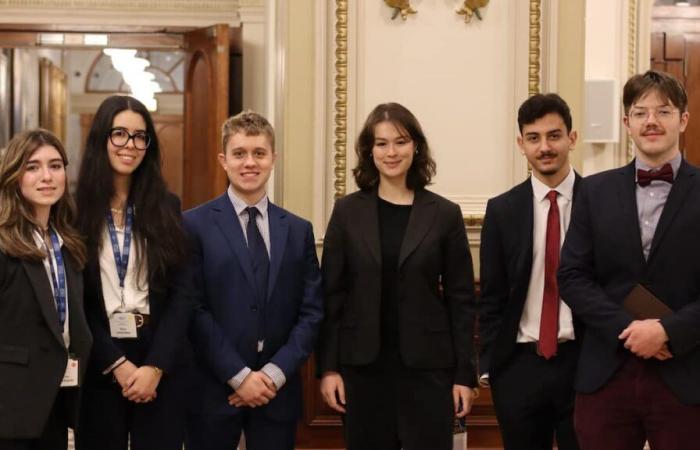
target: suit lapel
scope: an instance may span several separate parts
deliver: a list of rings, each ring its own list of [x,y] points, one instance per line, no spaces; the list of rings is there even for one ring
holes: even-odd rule
[[[40,308],[47,323],[52,333],[63,347],[64,343],[59,323],[59,319],[48,276],[42,261],[31,261],[23,260],[22,262],[35,294],[35,298],[38,300]]]
[[[645,264],[645,260],[643,250],[640,231],[636,196],[635,167],[634,159],[631,163],[624,167],[618,172],[619,176],[618,183],[618,203],[622,217],[622,223],[620,229],[625,230],[631,230],[629,235],[633,242],[633,246],[635,254],[635,258]]]
[[[379,227],[377,196],[376,190],[369,192],[362,192],[358,198],[362,203],[361,207],[356,212],[356,224],[358,231],[368,248],[368,249],[378,265],[381,266]]]
[[[514,195],[509,200],[509,206],[511,214],[511,225],[518,235],[518,242],[522,243],[518,257],[518,262],[517,266],[520,280],[524,282],[524,286],[528,285],[532,269],[533,237],[534,218],[533,207],[534,197],[531,180],[529,178],[514,191]],[[525,296],[522,296],[524,305]]]
[[[436,216],[436,204],[434,199],[427,195],[426,191],[422,190],[416,190],[413,204],[410,214],[404,238],[402,242],[399,256],[398,267],[401,267],[408,256],[415,250],[431,228]]]
[[[254,290],[256,285],[254,276],[252,270],[252,263],[248,249],[246,244],[245,237],[235,210],[227,194],[225,193],[219,197],[211,208],[211,213],[213,220],[218,227],[236,256],[246,279],[250,285]]]
[[[286,246],[288,231],[288,225],[286,217],[286,212],[269,202],[268,207],[268,216],[270,235],[270,270],[268,279],[267,300],[269,301],[279,274]]]
[[[679,170],[663,209],[652,240],[649,257],[649,262],[654,257],[655,252],[674,219],[684,202],[691,188],[695,182],[695,174],[684,160],[682,160]]]

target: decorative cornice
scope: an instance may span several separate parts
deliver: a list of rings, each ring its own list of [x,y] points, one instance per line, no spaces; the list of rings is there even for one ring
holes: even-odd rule
[[[540,92],[540,84],[541,52],[540,48],[541,42],[541,0],[530,0],[529,11],[529,53],[528,76],[528,95],[531,96]]]
[[[347,141],[347,88],[348,66],[347,54],[348,46],[348,0],[336,0],[335,15],[336,19],[335,28],[335,67],[334,90],[335,99],[334,104],[334,148],[335,152],[334,159],[334,198],[340,198],[346,194]]]
[[[484,219],[484,215],[472,214],[471,214],[463,216],[465,226],[468,227],[482,227],[483,225]]]
[[[0,0],[0,8],[30,8],[34,9],[59,8],[66,10],[122,10],[177,11],[214,11],[229,12],[243,6],[258,6],[262,4],[262,0]]]

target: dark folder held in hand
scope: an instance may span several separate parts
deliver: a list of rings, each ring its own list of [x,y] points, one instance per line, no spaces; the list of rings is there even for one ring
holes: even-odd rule
[[[632,315],[636,320],[653,319],[659,319],[673,313],[670,308],[642,285],[637,284],[627,296],[624,300],[623,305],[624,309]]]

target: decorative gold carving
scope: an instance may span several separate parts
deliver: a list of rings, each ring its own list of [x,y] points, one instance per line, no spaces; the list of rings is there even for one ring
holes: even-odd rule
[[[633,76],[637,71],[637,0],[628,0],[628,65],[628,77]],[[634,142],[626,135],[626,159],[629,163],[634,157]]]
[[[412,14],[416,14],[417,12],[410,4],[410,0],[384,0],[387,5],[388,6],[394,9],[392,20],[396,19],[396,17],[400,14],[403,20],[407,20],[408,16]]]
[[[479,215],[474,214],[470,215],[467,215],[463,217],[464,223],[466,227],[482,227],[483,225],[484,219],[484,215]]]
[[[334,198],[338,199],[346,194],[347,128],[347,44],[348,22],[348,0],[336,0],[336,8],[335,15],[336,19],[335,28],[335,83],[334,121],[335,125],[334,132],[334,147],[335,151],[334,160]]]
[[[541,54],[540,47],[541,39],[540,35],[541,25],[541,0],[530,0],[529,13],[529,56],[528,79],[528,95],[531,96],[540,92],[540,60]]]
[[[455,12],[460,15],[464,15],[465,22],[470,23],[474,15],[480,20],[483,20],[479,9],[484,7],[488,5],[489,0],[464,0],[462,7]]]
[[[0,0],[0,7],[15,8],[28,8],[45,9],[58,8],[66,10],[142,10],[147,8],[149,12],[156,11],[191,11],[195,10],[218,11],[229,11],[240,7],[243,2],[247,7],[256,4],[262,5],[262,1],[258,0],[151,0],[147,1],[141,0]]]

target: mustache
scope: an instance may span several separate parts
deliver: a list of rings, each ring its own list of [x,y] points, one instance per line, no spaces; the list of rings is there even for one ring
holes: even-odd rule
[[[556,157],[558,154],[556,152],[550,151],[542,151],[537,157],[537,159],[549,158]]]
[[[663,129],[657,126],[653,125],[647,127],[642,131],[642,135],[643,134],[650,132],[663,132]]]

